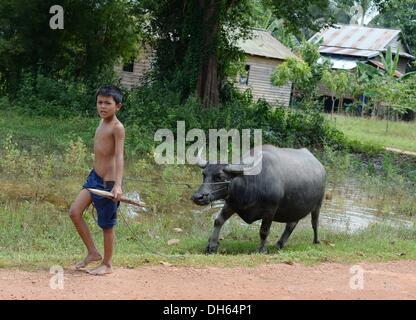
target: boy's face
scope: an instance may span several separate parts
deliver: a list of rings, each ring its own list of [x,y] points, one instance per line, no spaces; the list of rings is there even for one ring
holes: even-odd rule
[[[99,115],[102,119],[109,118],[113,117],[116,112],[121,108],[121,103],[117,104],[112,96],[104,96],[98,95],[96,105],[97,103],[97,110]]]

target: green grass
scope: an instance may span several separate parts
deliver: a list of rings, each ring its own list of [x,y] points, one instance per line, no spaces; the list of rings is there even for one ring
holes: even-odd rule
[[[142,216],[138,219],[129,221],[130,230],[121,218],[116,231],[117,238],[114,262],[115,266],[133,267],[158,264],[167,262],[174,265],[231,267],[244,265],[251,266],[268,263],[289,263],[298,262],[306,264],[313,264],[323,262],[337,262],[344,263],[362,261],[383,261],[403,259],[416,259],[416,229],[395,229],[381,225],[375,225],[357,234],[335,233],[324,229],[320,230],[321,245],[312,245],[312,231],[309,225],[297,227],[289,241],[287,247],[279,251],[273,246],[283,229],[281,224],[273,223],[269,239],[268,254],[256,254],[256,248],[259,242],[258,225],[245,226],[237,216],[231,218],[223,228],[221,245],[217,254],[207,256],[204,251],[212,226],[211,214],[199,215],[191,215],[185,212],[162,217],[155,215]],[[0,267],[39,268],[48,268],[55,264],[70,266],[83,257],[85,249],[65,211],[56,210],[50,205],[33,202],[23,203],[8,202],[1,213],[0,220]],[[101,251],[102,249],[102,233],[88,212],[85,218]],[[174,238],[179,240],[179,244],[172,246],[167,245],[167,241]],[[173,227],[182,227],[183,232],[177,233]]]
[[[188,198],[201,180],[201,173],[198,168],[185,166],[155,166],[150,160],[135,158],[126,163],[125,176],[168,181],[182,181],[196,185],[191,189],[186,187],[166,184],[149,184],[126,179],[123,192],[138,191],[149,206],[149,211],[130,221],[133,234],[120,216],[116,232],[117,238],[114,262],[116,266],[133,267],[164,262],[179,265],[204,266],[253,266],[266,263],[297,262],[308,264],[331,261],[337,262],[380,261],[403,259],[416,259],[416,229],[395,229],[378,224],[355,235],[333,232],[322,227],[320,234],[322,245],[312,245],[312,231],[310,227],[297,227],[284,250],[278,252],[273,246],[283,230],[283,225],[274,223],[269,238],[269,254],[255,254],[259,241],[259,225],[243,225],[237,215],[232,217],[223,228],[219,253],[207,256],[204,251],[213,226],[213,208],[205,213],[194,213],[195,207]],[[69,206],[77,194],[92,164],[91,159],[85,155],[91,152],[91,143],[97,119],[57,119],[20,116],[7,112],[0,115],[0,133],[4,136],[11,134],[16,146],[3,139],[0,143],[0,262],[0,267],[47,268],[55,264],[70,266],[83,257],[85,249],[68,215]],[[327,168],[330,184],[341,184],[349,177],[359,178],[368,184],[368,189],[383,207],[393,205],[395,213],[411,215],[415,212],[414,181],[416,165],[407,161],[403,173],[390,157],[381,159],[382,167],[380,173],[351,154],[343,154],[330,150],[323,150],[319,156]],[[102,249],[102,232],[96,225],[91,213],[87,212],[85,216],[99,248]],[[80,143],[67,147],[80,136],[86,145]],[[166,243],[171,239],[179,239],[179,244],[170,246]],[[400,203],[393,203],[399,193],[401,197]],[[177,233],[174,228],[181,228],[184,232]]]
[[[10,134],[15,138],[14,141],[24,148],[29,149],[35,145],[47,153],[54,151],[58,151],[63,152],[71,140],[75,140],[79,137],[90,147],[94,137],[95,128],[99,122],[99,118],[76,117],[64,119],[59,119],[51,117],[38,117],[22,115],[9,111],[3,110],[0,114],[0,135],[3,137]]]
[[[384,147],[391,147],[416,152],[416,122],[390,121],[388,131],[386,134],[386,120],[381,120],[346,116],[336,115],[335,114],[333,122],[337,129],[341,130],[346,136],[348,138],[352,140],[357,140],[363,143],[383,146]],[[329,115],[327,119],[331,119]]]

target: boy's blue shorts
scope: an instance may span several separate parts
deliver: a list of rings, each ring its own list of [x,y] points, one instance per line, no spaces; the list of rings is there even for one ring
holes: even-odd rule
[[[103,229],[108,229],[113,227],[117,222],[117,211],[119,204],[108,198],[104,197],[91,193],[92,200],[93,204],[96,209],[98,217],[97,222],[99,226]],[[92,169],[83,186],[83,188],[93,188],[102,190],[110,192],[112,189],[115,183],[114,181],[105,181],[99,176],[97,174],[94,169]]]

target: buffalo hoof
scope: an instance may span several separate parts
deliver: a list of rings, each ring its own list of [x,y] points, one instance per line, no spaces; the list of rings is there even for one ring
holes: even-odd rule
[[[217,252],[218,246],[214,246],[208,245],[206,248],[206,254],[212,254]]]
[[[320,244],[320,241],[318,240],[314,240],[313,243],[316,244]]]
[[[279,250],[283,249],[284,247],[284,243],[280,241],[279,240],[276,244],[276,248]]]
[[[257,252],[263,254],[267,253],[267,250],[265,246],[262,246],[257,248]]]

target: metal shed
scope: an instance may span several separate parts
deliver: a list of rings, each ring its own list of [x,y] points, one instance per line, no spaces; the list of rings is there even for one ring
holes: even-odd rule
[[[351,69],[351,62],[364,61],[380,61],[379,55],[386,52],[387,48],[391,47],[392,53],[396,53],[399,48],[399,58],[398,71],[404,73],[409,62],[415,59],[412,55],[408,47],[404,41],[400,30],[392,29],[373,28],[355,25],[335,25],[332,27],[324,29],[314,35],[309,41],[314,42],[323,41],[320,45],[319,50],[322,55],[338,63],[333,66],[336,69]],[[348,61],[349,63],[340,63],[340,61]],[[349,65],[345,68],[344,65]]]

